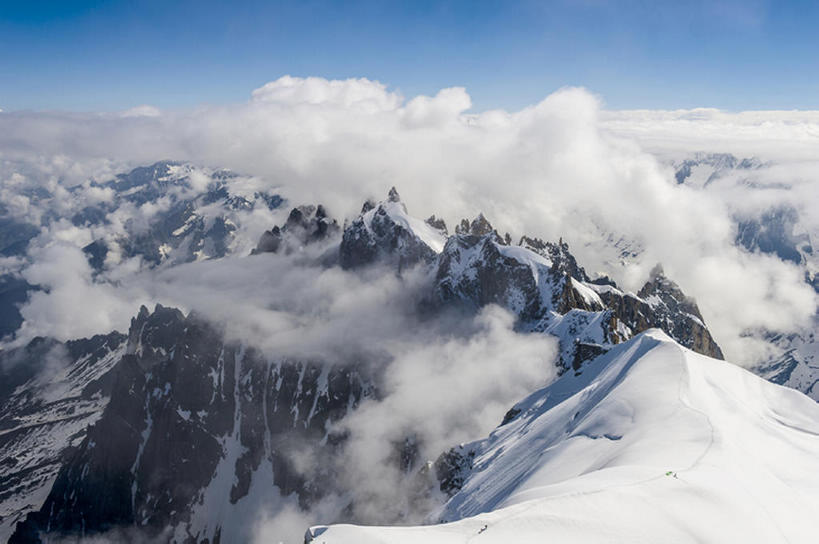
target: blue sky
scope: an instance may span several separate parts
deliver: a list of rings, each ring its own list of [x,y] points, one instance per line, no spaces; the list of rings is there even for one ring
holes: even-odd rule
[[[362,77],[379,80],[408,96],[433,93],[446,86],[466,86],[476,110],[523,107],[566,85],[583,85],[601,96],[610,108],[819,109],[819,2],[746,0],[610,1],[605,0],[397,2],[388,1],[227,2],[204,0],[197,2],[28,2],[0,0],[0,109],[115,111],[146,103],[167,109],[246,101],[253,89],[284,74],[333,78]]]

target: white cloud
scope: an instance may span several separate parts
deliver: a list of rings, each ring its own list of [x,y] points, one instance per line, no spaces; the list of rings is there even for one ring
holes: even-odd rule
[[[602,113],[602,129],[620,137],[632,138],[638,141],[647,149],[663,154],[678,155],[683,152],[711,151],[733,153],[744,157],[757,156],[779,161],[803,160],[816,161],[816,149],[819,144],[819,111],[746,111],[733,113],[708,108],[686,110],[640,110],[608,111]]]
[[[32,284],[42,286],[44,290],[32,292],[28,302],[21,310],[24,321],[20,334],[23,339],[35,336],[52,336],[63,340],[82,337],[116,329],[124,330],[124,316],[134,313],[141,303],[151,304],[150,300],[136,296],[132,290],[122,290],[110,284],[97,283],[92,280],[92,272],[85,256],[77,246],[71,243],[56,242],[43,248],[35,249],[32,255],[33,263],[22,272],[22,277]]]
[[[125,118],[130,117],[156,117],[161,115],[161,110],[153,106],[149,105],[140,105],[124,111],[119,114],[120,116]]]
[[[284,76],[276,80],[268,83],[252,92],[253,101],[279,104],[291,107],[304,104],[332,106],[363,111],[369,113],[396,109],[402,101],[401,95],[387,91],[386,86],[378,82],[363,78],[342,80],[331,80],[315,77],[303,78]]]
[[[381,400],[365,403],[340,423],[350,432],[345,451],[339,463],[346,488],[351,490],[356,519],[368,523],[401,520],[405,522],[421,522],[431,509],[412,505],[417,498],[410,490],[417,482],[417,474],[401,472],[395,464],[396,446],[410,436],[416,441],[420,460],[435,459],[439,454],[460,443],[474,440],[489,433],[513,404],[532,390],[551,382],[557,373],[552,361],[556,352],[555,339],[540,335],[524,335],[514,332],[512,315],[497,307],[491,306],[484,309],[475,320],[474,329],[464,337],[443,336],[395,346],[392,360],[387,367]]]
[[[763,179],[777,178],[793,187],[776,195],[777,200],[797,201],[809,227],[817,226],[815,150],[819,141],[819,112],[744,112],[735,114],[712,110],[610,112],[602,110],[599,99],[583,89],[565,88],[524,110],[469,113],[470,99],[464,88],[444,89],[432,97],[403,98],[380,83],[359,78],[340,81],[285,76],[256,90],[248,103],[127,118],[100,115],[13,113],[0,117],[0,155],[9,161],[29,159],[54,183],[80,183],[83,174],[101,175],[117,165],[138,164],[171,157],[235,170],[282,189],[292,202],[322,202],[338,217],[355,215],[366,196],[382,197],[392,184],[398,187],[412,214],[423,217],[434,213],[450,223],[483,211],[500,230],[552,239],[563,237],[590,271],[604,271],[635,290],[658,260],[699,304],[707,322],[731,359],[748,362],[754,354],[741,332],[756,327],[787,329],[809,320],[816,295],[800,282],[793,266],[733,249],[733,213],[744,206],[764,207],[773,193],[755,193],[738,181],[705,192],[675,185],[672,171],[645,150],[668,157],[696,150],[723,151],[775,161],[775,165],[753,174]],[[637,241],[645,250],[640,259],[626,268],[610,267],[616,255],[600,241],[608,235]],[[150,215],[148,209],[134,211],[134,217]]]

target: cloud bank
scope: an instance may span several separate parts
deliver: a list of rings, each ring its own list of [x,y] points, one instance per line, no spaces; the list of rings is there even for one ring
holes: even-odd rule
[[[101,180],[126,167],[171,157],[213,167],[226,167],[252,176],[284,193],[292,202],[322,202],[338,217],[356,214],[364,197],[384,195],[390,186],[397,185],[412,214],[423,217],[434,213],[449,223],[484,212],[500,231],[566,240],[588,270],[607,273],[632,290],[638,288],[656,261],[697,300],[711,329],[730,358],[744,363],[759,355],[752,341],[742,335],[749,329],[789,330],[807,322],[816,308],[815,294],[804,284],[800,269],[769,257],[736,250],[734,215],[741,209],[749,213],[781,201],[795,204],[809,229],[816,229],[816,162],[811,152],[819,141],[819,112],[747,112],[734,114],[713,110],[611,112],[603,110],[599,99],[584,89],[565,88],[520,111],[470,112],[471,99],[463,88],[443,89],[435,95],[406,98],[378,82],[365,79],[333,80],[284,76],[254,91],[248,103],[183,111],[162,111],[143,106],[127,112],[86,114],[3,112],[0,116],[0,151],[3,189],[42,183],[54,188],[80,185],[90,178]],[[706,191],[675,184],[667,159],[702,149],[756,157],[772,163],[753,175],[761,182],[776,180],[785,189],[752,189],[745,179],[732,179]],[[123,326],[141,296],[128,292],[129,312],[119,315],[107,291],[74,258],[64,274],[77,276],[72,281],[35,270],[24,273],[50,286],[49,296],[34,298],[26,315],[34,321],[50,297],[55,307],[69,309],[71,301],[59,298],[62,284],[71,292],[101,288],[98,326]],[[22,217],[43,213],[23,191],[12,191],[3,197]],[[47,249],[50,244],[72,243],[42,236],[30,258],[47,258],[67,249]],[[623,240],[642,251],[624,265],[610,240]],[[60,337],[70,333],[58,321],[77,319],[59,310],[48,328]],[[105,199],[108,195],[87,189],[87,198]]]

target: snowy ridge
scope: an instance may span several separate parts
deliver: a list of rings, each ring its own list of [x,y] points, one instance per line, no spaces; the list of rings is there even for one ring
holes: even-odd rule
[[[594,360],[580,376],[568,374],[516,405],[519,414],[485,439],[462,447],[461,451],[474,451],[474,463],[462,486],[438,515],[455,523],[409,528],[340,525],[313,529],[324,543],[481,542],[599,542],[603,536],[610,542],[814,542],[816,537],[815,514],[819,505],[819,406],[803,394],[770,383],[738,367],[685,350],[659,330],[649,330]]]

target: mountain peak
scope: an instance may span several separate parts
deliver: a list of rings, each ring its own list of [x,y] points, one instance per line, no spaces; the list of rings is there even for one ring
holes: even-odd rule
[[[661,263],[657,263],[651,270],[649,274],[649,280],[652,281],[659,279],[657,278],[665,277],[664,270]]]
[[[441,218],[437,218],[434,214],[425,220],[425,223],[439,231],[444,235],[448,235],[448,230],[445,221]]]
[[[288,253],[298,250],[308,244],[315,242],[323,241],[336,235],[340,229],[336,220],[329,217],[323,205],[302,205],[292,209],[284,225],[276,226],[262,234],[256,248],[252,251],[252,255],[263,253],[275,253],[281,251]]]
[[[461,223],[456,228],[456,234],[478,236],[483,236],[494,232],[494,229],[490,222],[486,219],[483,213],[479,213],[477,217],[470,222],[466,219],[462,219]]]
[[[365,203],[359,216],[345,227],[339,252],[341,266],[348,269],[370,264],[377,261],[391,262],[397,265],[399,269],[422,262],[431,262],[443,248],[447,234],[445,224],[433,217],[426,222],[410,216],[395,187],[391,187],[387,200],[376,204],[371,201]]]

